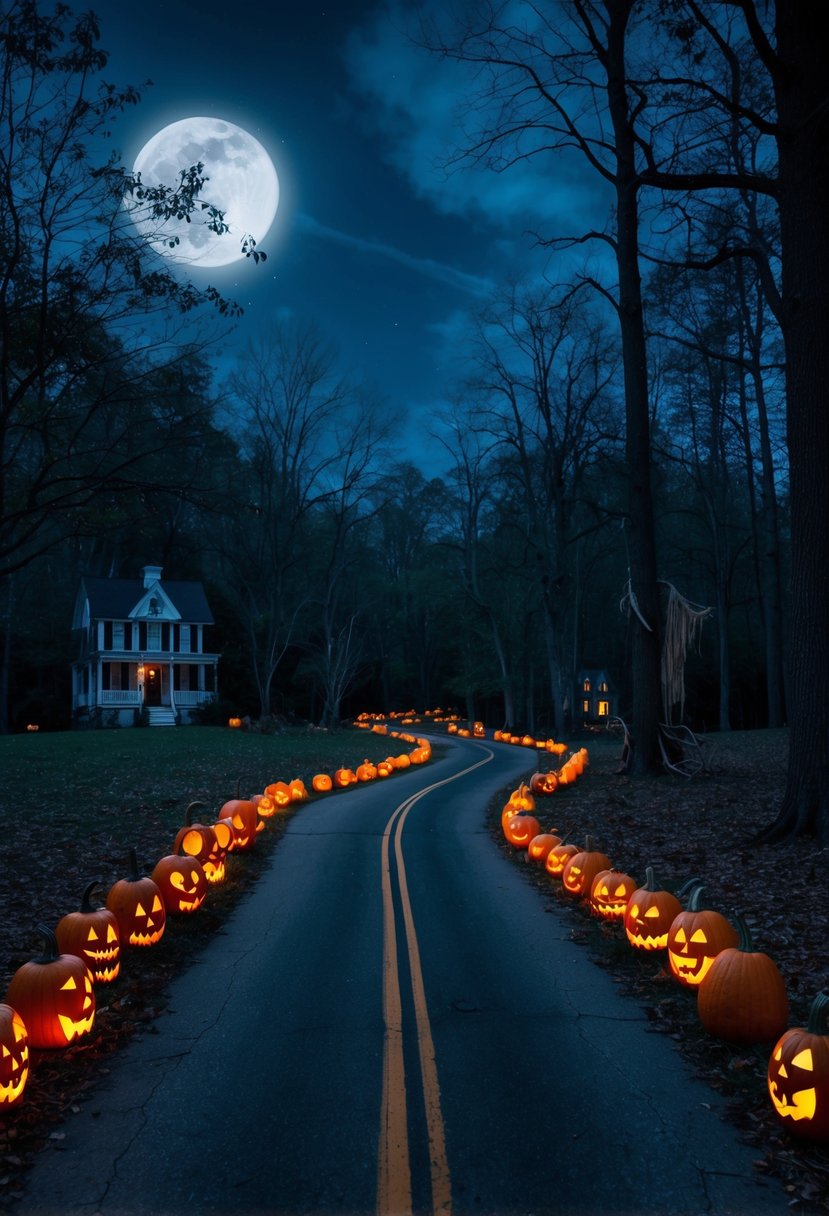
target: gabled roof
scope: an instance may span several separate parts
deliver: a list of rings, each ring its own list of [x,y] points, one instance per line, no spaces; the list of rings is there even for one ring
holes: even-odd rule
[[[79,599],[87,598],[89,605],[90,619],[128,620],[136,606],[147,600],[152,589],[146,587],[143,579],[112,579],[87,577],[82,580]],[[183,622],[190,623],[213,624],[213,618],[201,583],[189,581],[163,580],[154,586],[160,589],[173,606]]]

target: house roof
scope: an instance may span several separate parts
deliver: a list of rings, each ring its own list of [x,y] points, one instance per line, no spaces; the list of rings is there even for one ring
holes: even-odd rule
[[[85,594],[89,604],[89,614],[92,619],[127,620],[137,604],[147,596],[148,589],[142,579],[114,579],[87,577],[82,581],[81,596]],[[189,581],[162,580],[159,585],[179,614],[182,621],[192,623],[213,624],[213,618],[201,583]]]

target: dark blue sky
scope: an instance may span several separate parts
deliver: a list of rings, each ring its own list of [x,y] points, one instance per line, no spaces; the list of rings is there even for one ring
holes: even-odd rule
[[[447,175],[443,165],[459,138],[454,107],[471,89],[463,68],[439,62],[405,38],[415,7],[387,3],[229,4],[224,0],[147,0],[133,7],[119,0],[100,0],[92,6],[102,20],[102,45],[111,53],[106,78],[119,85],[153,80],[141,104],[118,120],[115,143],[128,167],[145,141],[166,123],[197,113],[227,118],[251,131],[270,152],[280,178],[281,201],[274,227],[261,245],[270,255],[264,267],[242,262],[223,271],[190,270],[194,283],[211,282],[242,304],[246,312],[224,351],[228,359],[271,323],[282,318],[313,319],[337,346],[347,367],[386,398],[408,436],[420,435],[462,370],[463,332],[470,312],[481,307],[498,283],[541,272],[546,261],[526,232],[531,229],[570,231],[569,215],[593,206],[592,183],[579,182],[580,165],[565,167],[540,158],[507,175],[463,168]],[[430,463],[420,442],[419,463]]]

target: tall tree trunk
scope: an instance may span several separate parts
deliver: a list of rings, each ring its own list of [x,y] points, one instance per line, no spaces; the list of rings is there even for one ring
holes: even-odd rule
[[[774,460],[770,434],[762,364],[762,295],[758,292],[758,304],[753,316],[747,297],[744,268],[738,259],[736,271],[743,323],[742,329],[756,406],[760,447],[761,479],[761,505],[756,530],[759,561],[759,582],[765,642],[767,693],[767,723],[769,727],[779,727],[785,722],[785,701],[783,671],[783,641],[782,584],[778,505]],[[744,413],[744,425],[748,439],[747,417]],[[749,479],[753,478],[751,462],[748,467]],[[741,390],[741,410],[745,408]]]
[[[638,184],[633,133],[628,107],[625,68],[625,32],[632,5],[631,0],[605,0],[608,13],[607,70],[609,110],[614,130],[616,154],[617,258],[619,284],[619,310],[624,370],[626,425],[625,448],[628,484],[628,545],[631,590],[641,615],[631,612],[633,708],[632,732],[634,743],[631,772],[638,776],[659,768],[658,727],[660,716],[660,623],[651,473],[651,453],[648,378],[638,242]]]
[[[829,60],[829,38],[820,5],[792,2],[777,5],[776,28],[778,53],[783,67],[774,76],[779,126],[779,208],[781,228],[783,306],[782,323],[786,352],[787,432],[790,472],[791,552],[790,705],[790,753],[786,788],[780,814],[761,837],[773,841],[794,834],[815,833],[822,843],[829,843],[829,608],[829,408],[826,395],[829,384],[829,186],[829,130],[826,113],[826,65]]]

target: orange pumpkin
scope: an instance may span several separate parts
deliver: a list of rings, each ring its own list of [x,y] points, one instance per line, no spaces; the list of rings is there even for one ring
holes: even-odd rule
[[[632,893],[623,917],[627,939],[634,948],[650,951],[666,948],[671,925],[682,907],[676,896],[666,890],[657,888],[653,868],[648,866],[646,870],[646,884]]]
[[[220,808],[219,818],[231,819],[234,831],[234,851],[248,851],[254,847],[257,833],[258,815],[255,803],[248,799],[241,799],[237,797],[228,801]]]
[[[767,1086],[774,1110],[784,1126],[799,1136],[818,1141],[829,1141],[829,994],[821,992],[813,999],[806,1027],[790,1028],[782,1034],[772,1051],[767,1069]]]
[[[6,1003],[0,1003],[0,1111],[8,1109],[18,1104],[22,1099],[30,1071],[30,1057],[27,1031],[23,1019],[17,1011]]]
[[[507,841],[515,847],[524,849],[528,848],[530,841],[541,832],[539,821],[533,816],[526,812],[519,812],[510,818],[504,830]]]
[[[115,882],[108,892],[106,906],[117,917],[121,943],[139,947],[150,947],[161,941],[166,925],[166,912],[161,893],[156,883],[148,876],[139,874],[135,848],[130,848],[128,858],[129,873],[126,877]]]
[[[701,899],[704,888],[700,883],[692,887],[686,909],[679,912],[672,922],[668,936],[667,945],[670,970],[678,981],[686,987],[697,987],[703,980],[717,955],[724,949],[738,945],[738,934],[729,921],[720,913],[702,907]]]
[[[367,758],[356,768],[356,778],[358,782],[367,782],[376,779],[377,775],[377,770],[376,765],[372,764]]]
[[[697,1009],[702,1024],[709,1033],[726,1041],[743,1044],[775,1041],[785,1029],[788,1016],[788,998],[784,980],[775,962],[765,953],[755,950],[747,923],[742,916],[736,916],[740,942],[734,947],[727,947],[718,953],[698,988]]]
[[[590,900],[591,910],[602,919],[610,921],[622,920],[629,900],[637,885],[636,880],[629,875],[611,868],[600,872],[595,876],[590,891]]]
[[[562,871],[562,880],[563,888],[568,894],[576,896],[589,896],[594,878],[599,871],[610,869],[612,864],[609,857],[598,850],[594,850],[591,838],[587,837],[584,849],[571,857]]]
[[[95,1018],[95,999],[91,972],[83,961],[74,954],[60,953],[54,932],[44,925],[37,925],[37,932],[45,944],[42,953],[20,967],[13,975],[6,994],[6,1001],[21,1017],[27,1033],[30,1046],[36,1048],[62,1048],[91,1032]]]
[[[330,775],[326,773],[318,773],[312,779],[312,789],[318,793],[325,793],[330,791],[333,787],[333,781]]]
[[[100,879],[93,879],[82,892],[80,911],[68,913],[58,922],[55,933],[60,953],[73,954],[82,960],[90,971],[94,983],[109,983],[116,979],[120,971],[120,937],[118,923],[114,914],[105,907],[93,907],[90,897],[93,890],[101,885]]]
[[[167,912],[178,914],[187,914],[197,911],[205,900],[208,885],[206,876],[203,868],[197,859],[174,851],[158,860],[150,876],[159,888]]]
[[[530,842],[528,846],[527,853],[529,860],[533,861],[539,864],[544,864],[549,853],[552,848],[561,843],[561,838],[557,835],[553,833],[538,833]]]
[[[581,851],[578,845],[562,840],[562,842],[549,850],[545,863],[545,869],[551,876],[560,878],[567,863],[571,857]]]
[[[531,793],[536,796],[547,796],[553,794],[558,787],[559,782],[557,774],[553,771],[545,772],[540,771],[533,774],[530,779],[529,786]]]

